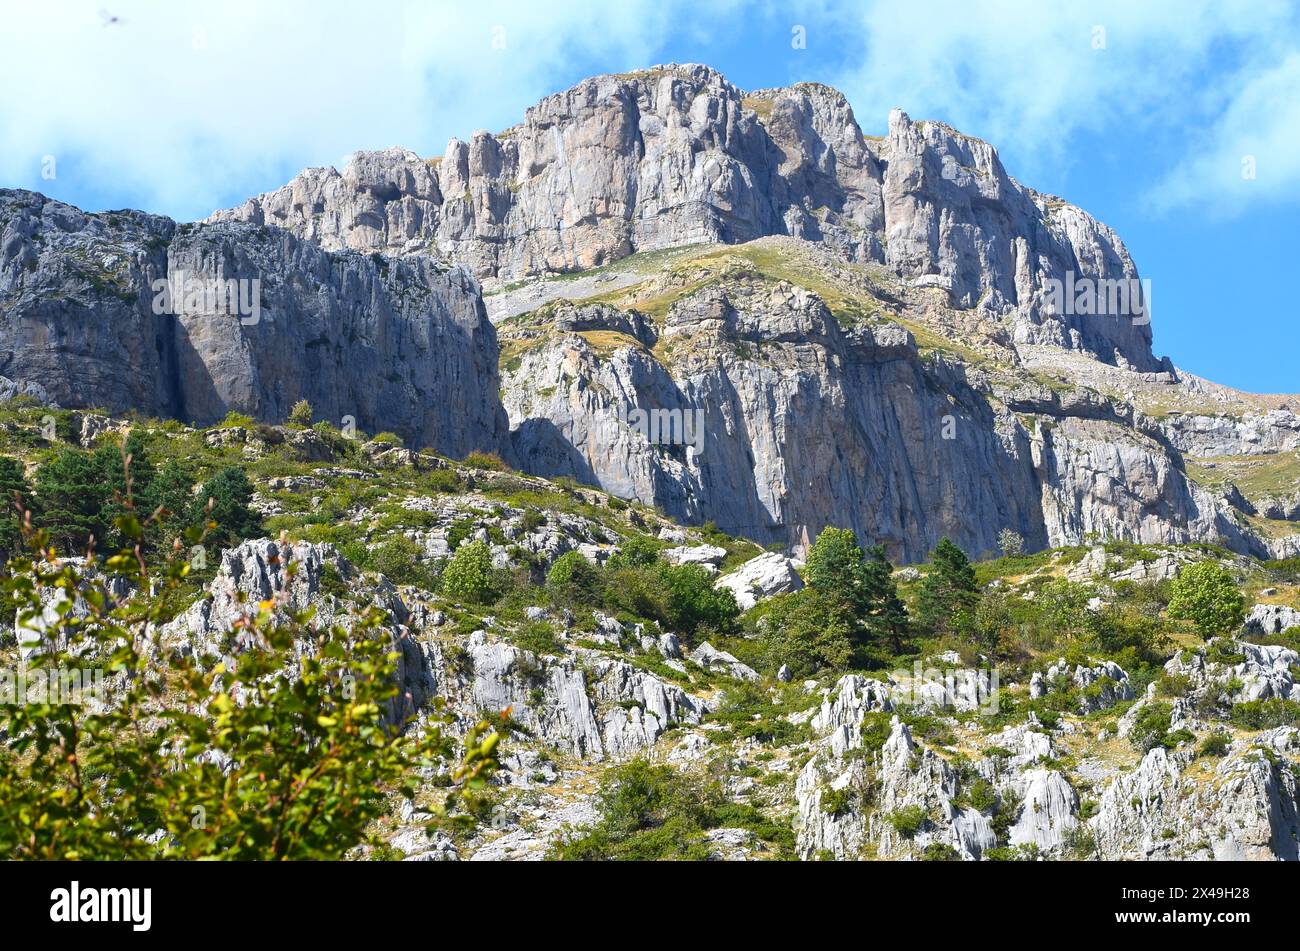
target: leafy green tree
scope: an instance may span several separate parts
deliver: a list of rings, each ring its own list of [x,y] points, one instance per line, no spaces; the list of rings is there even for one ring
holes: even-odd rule
[[[997,535],[997,543],[1004,556],[1010,558],[1019,556],[1023,553],[1025,545],[1024,538],[1017,531],[1005,526]]]
[[[549,593],[561,603],[570,604],[599,604],[601,599],[602,582],[601,573],[580,552],[570,551],[556,559],[547,575],[546,584]]]
[[[496,765],[499,737],[485,721],[470,730],[460,762],[455,761],[446,712],[438,708],[423,729],[404,731],[390,719],[397,692],[395,651],[379,611],[372,608],[347,625],[317,626],[309,611],[287,616],[260,609],[240,637],[251,646],[231,659],[143,649],[167,614],[167,603],[189,570],[186,562],[170,560],[156,576],[129,550],[103,560],[102,572],[124,577],[135,594],[118,602],[80,576],[76,562],[52,563],[39,556],[12,559],[0,591],[27,618],[42,612],[42,595],[59,589],[85,606],[49,621],[47,649],[28,658],[29,671],[103,668],[111,681],[112,703],[34,702],[0,705],[0,859],[111,860],[132,858],[339,859],[359,844],[379,844],[372,831],[390,796],[413,794],[411,779],[420,770],[450,769],[452,794],[434,806],[430,829],[471,821],[462,805],[484,785]],[[129,508],[115,527],[135,546],[149,525]],[[30,541],[36,553],[49,543],[40,533]]]
[[[722,634],[730,633],[734,629],[739,610],[733,592],[725,588],[714,588],[713,579],[703,567],[697,564],[671,565],[661,563],[657,572],[664,594],[664,620],[668,628],[685,636],[688,642],[693,643],[706,630]]]
[[[1227,635],[1240,626],[1244,618],[1244,599],[1230,573],[1216,561],[1207,560],[1183,568],[1174,580],[1172,594],[1169,604],[1169,616],[1177,619],[1191,621],[1202,636],[1208,638]]]
[[[490,547],[482,539],[463,543],[457,548],[443,571],[442,580],[442,593],[451,598],[471,603],[484,604],[491,603],[498,596],[500,588],[496,573],[493,567]]]
[[[963,637],[970,637],[974,629],[974,617],[979,595],[974,569],[965,553],[946,537],[941,539],[931,556],[930,568],[921,584],[917,600],[916,611],[919,622],[925,627],[939,635],[952,634]]]
[[[795,677],[811,676],[824,669],[843,670],[849,667],[853,658],[856,627],[835,602],[816,589],[809,587],[796,592],[772,598],[759,607],[759,615],[756,622],[767,668],[774,671],[787,664]]]
[[[254,489],[244,470],[235,465],[222,470],[206,482],[191,503],[190,524],[208,523],[208,540],[217,547],[230,547],[246,539],[258,536],[262,531],[261,516],[250,505]]]
[[[31,507],[31,490],[27,482],[23,464],[18,460],[7,457],[0,457],[0,506],[4,507],[0,515],[0,552],[12,554],[20,547],[23,517],[17,505],[25,510]]]
[[[633,535],[623,540],[616,552],[607,561],[605,566],[608,571],[615,571],[627,568],[641,568],[653,566],[660,560],[659,547],[650,539]]]

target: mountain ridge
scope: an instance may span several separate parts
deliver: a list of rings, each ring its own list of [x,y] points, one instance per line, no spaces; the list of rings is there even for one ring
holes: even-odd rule
[[[230,410],[275,423],[302,397],[327,415],[454,455],[484,448],[537,475],[570,477],[767,544],[794,544],[829,525],[848,525],[901,561],[918,561],[945,535],[974,552],[990,552],[1001,529],[1018,532],[1032,548],[1076,544],[1093,535],[1149,543],[1221,542],[1240,551],[1283,558],[1300,550],[1291,501],[1300,497],[1300,422],[1288,397],[1248,398],[1188,377],[1153,352],[1147,293],[1119,236],[1079,208],[1016,183],[988,143],[894,110],[886,137],[864,137],[844,95],[817,83],[744,93],[711,68],[686,64],[590,78],[531,107],[516,127],[452,142],[438,161],[401,150],[357,153],[344,171],[309,168],[285,186],[191,226],[133,212],[90,215],[16,191],[0,196],[0,307],[11,316],[1,340],[15,391],[36,383],[56,402],[214,422]],[[269,319],[262,326],[153,314],[150,289],[182,270],[209,281],[266,279]],[[704,420],[709,451],[652,441],[626,424],[635,413],[679,413]],[[1127,314],[1072,310],[1074,287],[1129,291]]]

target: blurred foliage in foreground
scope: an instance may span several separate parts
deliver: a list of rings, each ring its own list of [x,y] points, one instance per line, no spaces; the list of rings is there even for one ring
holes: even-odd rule
[[[377,608],[357,614],[346,627],[315,625],[310,611],[293,614],[274,601],[250,605],[236,628],[252,648],[223,657],[191,655],[157,645],[154,634],[166,615],[167,596],[183,584],[189,571],[179,539],[161,563],[145,554],[168,510],[162,505],[142,519],[136,511],[129,478],[113,528],[126,545],[108,558],[59,559],[46,532],[32,528],[30,511],[19,513],[26,554],[15,555],[0,578],[0,596],[21,627],[43,631],[42,645],[24,661],[28,679],[50,671],[103,670],[102,696],[46,696],[45,701],[0,703],[0,859],[323,859],[340,857],[359,845],[378,844],[371,829],[397,796],[412,797],[416,779],[439,773],[450,792],[432,811],[429,832],[471,822],[474,800],[497,766],[498,733],[484,720],[458,744],[447,731],[452,718],[440,704],[418,722],[394,725],[384,715],[395,695],[397,654]],[[210,521],[185,533],[190,544],[219,529]]]

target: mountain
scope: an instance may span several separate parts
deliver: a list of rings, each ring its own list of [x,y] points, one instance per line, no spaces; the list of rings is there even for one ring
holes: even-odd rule
[[[310,169],[285,187],[213,217],[279,226],[326,246],[408,255],[438,251],[480,276],[502,339],[502,379],[515,459],[531,473],[568,476],[764,542],[795,543],[829,524],[848,525],[905,561],[918,561],[945,534],[972,551],[991,551],[999,529],[1012,528],[1037,549],[1098,536],[1160,543],[1217,540],[1241,551],[1282,556],[1300,549],[1293,523],[1259,516],[1278,507],[1274,494],[1253,502],[1221,480],[1190,477],[1264,462],[1286,498],[1300,496],[1300,420],[1285,401],[1240,394],[1185,375],[1153,355],[1148,294],[1119,236],[1074,206],[1010,179],[992,147],[943,125],[892,112],[886,137],[865,137],[843,95],[815,83],[745,94],[706,66],[670,66],[591,79],[540,102],[510,131],[451,141],[442,159],[425,160],[403,149],[358,154],[344,170]],[[622,422],[638,410],[702,419],[703,450],[653,443]],[[1127,308],[1069,307],[1067,288],[1132,288]]]
[[[402,149],[357,153],[344,170],[308,169],[284,187],[189,226],[131,211],[92,216],[24,192],[0,194],[0,292],[7,376],[15,390],[40,385],[58,405],[140,411],[209,424],[231,411],[278,423],[300,397],[338,425],[346,418],[454,456],[484,448],[537,475],[575,479],[766,544],[798,545],[827,525],[847,525],[900,561],[919,561],[945,535],[977,554],[994,550],[999,531],[1012,529],[1034,550],[1102,537],[1161,544],[1213,541],[1263,557],[1300,553],[1300,421],[1291,398],[1247,395],[1186,375],[1151,350],[1150,296],[1119,236],[1076,207],[1016,183],[989,144],[895,110],[884,137],[864,136],[844,96],[816,83],[744,93],[707,66],[671,65],[589,79],[530,108],[522,123],[496,136],[482,131],[432,160]],[[261,322],[153,314],[154,282],[183,272],[203,280],[260,280]],[[675,427],[667,439],[639,424],[647,418]]]
[[[0,703],[0,799],[0,851],[8,858],[239,857],[458,859],[1300,859],[1300,420],[1295,397],[1244,394],[1185,373],[1153,353],[1148,293],[1119,237],[1075,207],[1016,184],[989,145],[896,111],[883,138],[863,135],[842,95],[814,84],[744,94],[705,66],[667,66],[590,80],[540,103],[509,133],[476,135],[432,162],[402,149],[358,154],[344,171],[309,169],[284,188],[192,225],[132,210],[90,214],[32,192],[0,190],[0,465],[9,494],[49,536],[24,555],[24,512],[0,517],[10,615],[0,628],[0,671],[83,668],[105,674],[85,718],[62,702]],[[432,742],[417,759],[370,771],[409,742]]]

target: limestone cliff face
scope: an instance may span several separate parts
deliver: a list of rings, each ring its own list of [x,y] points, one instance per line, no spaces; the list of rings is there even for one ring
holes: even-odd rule
[[[604,305],[556,307],[544,329],[505,324],[508,359],[504,390],[518,461],[532,472],[595,483],[617,494],[650,502],[687,521],[713,520],[724,530],[768,542],[795,543],[828,525],[851,526],[865,539],[881,541],[895,560],[918,561],[945,535],[975,553],[993,552],[1000,528],[1014,528],[1033,548],[1077,543],[1091,533],[1146,542],[1185,542],[1221,537],[1244,549],[1262,552],[1213,496],[1186,479],[1176,452],[1121,421],[1095,417],[1096,406],[1069,404],[1029,415],[988,371],[941,354],[922,354],[909,330],[890,322],[842,328],[820,298],[799,287],[742,276],[703,288],[674,304],[658,327],[630,327],[626,314]],[[633,414],[647,406],[662,412],[658,439]]]
[[[464,271],[418,255],[393,260],[354,253],[332,253],[283,231],[244,224],[178,225],[167,219],[129,211],[92,215],[29,192],[0,191],[0,373],[14,380],[39,383],[58,405],[138,412],[210,425],[232,409],[269,422],[282,422],[297,399],[308,399],[319,417],[340,426],[348,415],[365,431],[393,430],[414,443],[454,455],[499,445],[506,423],[497,395],[497,345],[474,280]],[[192,292],[218,286],[236,289],[234,296],[202,301]]]
[[[1004,322],[1018,341],[1050,344],[1089,352],[1109,363],[1157,371],[1147,317],[1077,315],[1046,293],[1049,281],[1136,281],[1136,268],[1118,236],[1078,208],[1023,187],[1008,176],[992,146],[937,123],[915,123],[897,109],[890,116],[887,137],[865,138],[842,94],[813,83],[745,94],[707,66],[673,64],[636,73],[595,77],[533,106],[522,123],[497,136],[478,131],[468,143],[453,139],[441,159],[426,160],[404,149],[359,153],[341,173],[332,168],[307,170],[287,185],[213,217],[281,226],[325,246],[400,253],[442,252],[484,278],[511,280],[546,272],[582,270],[639,252],[697,243],[737,243],[768,235],[786,235],[824,243],[854,260],[882,263],[904,277],[942,288],[956,306]]]

